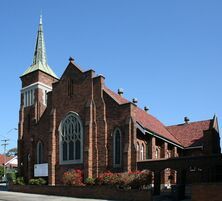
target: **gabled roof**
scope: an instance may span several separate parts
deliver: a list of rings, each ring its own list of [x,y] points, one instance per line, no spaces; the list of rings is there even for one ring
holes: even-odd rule
[[[141,126],[147,130],[152,132],[163,137],[164,138],[169,140],[179,145],[181,145],[181,144],[166,128],[163,123],[162,123],[157,119],[153,116],[149,114],[143,110],[137,107],[136,109],[135,116],[136,120]]]
[[[163,123],[162,123],[154,117],[138,107],[135,107],[135,118],[136,122],[140,124],[144,129],[154,133],[179,145],[180,145],[180,143],[166,128]],[[106,87],[104,87],[104,91],[119,104],[123,104],[130,103],[130,101],[129,101],[123,97],[117,94],[108,88]]]
[[[18,157],[16,156],[12,156],[12,158],[6,162],[6,166],[10,166],[17,167],[18,163]]]
[[[213,119],[209,119],[211,120],[208,120],[193,122],[175,125],[171,126],[167,126],[167,128],[170,133],[177,138],[180,143],[185,147],[191,147],[202,146],[203,144],[203,139],[204,131],[208,130],[211,128],[213,121]]]
[[[105,86],[104,86],[103,90],[111,97],[119,104],[124,104],[129,103],[129,101],[123,97],[117,94]]]
[[[41,71],[46,73],[49,75],[58,79],[58,78],[51,68],[49,66],[47,63],[46,52],[44,37],[43,30],[42,20],[42,16],[40,16],[40,21],[39,26],[36,43],[34,55],[33,62],[31,66],[27,69],[26,70],[21,76],[21,77],[37,70],[41,70]]]
[[[0,154],[0,166],[4,166],[3,165],[5,162],[5,156],[2,154]],[[6,163],[12,159],[15,157],[13,156],[7,157],[6,155]]]

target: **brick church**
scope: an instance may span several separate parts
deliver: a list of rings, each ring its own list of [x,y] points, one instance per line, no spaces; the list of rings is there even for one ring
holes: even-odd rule
[[[105,83],[105,79],[102,75],[98,75],[92,70],[83,71],[75,62],[71,57],[67,66],[62,76],[59,79],[49,66],[47,62],[45,45],[43,31],[42,19],[40,18],[33,63],[21,76],[22,87],[21,92],[21,101],[19,115],[18,162],[20,174],[26,178],[26,180],[36,177],[47,177],[49,185],[60,184],[63,172],[70,168],[74,169],[78,168],[84,170],[84,177],[96,177],[101,173],[108,170],[121,172],[137,170],[137,162],[146,160],[150,161],[187,156],[200,156],[220,153],[220,141],[217,118],[215,115],[212,119],[195,122],[190,122],[186,116],[184,123],[170,126],[166,126],[160,121],[151,115],[146,107],[142,109],[137,106],[137,101],[134,99],[130,101],[124,98],[123,92],[120,88],[116,93],[107,87]],[[173,171],[166,169],[160,183],[168,183],[169,178],[165,175],[175,174]],[[190,167],[190,178],[194,172],[194,167]]]

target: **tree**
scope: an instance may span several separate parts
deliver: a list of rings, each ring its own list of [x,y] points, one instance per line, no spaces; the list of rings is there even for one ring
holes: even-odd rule
[[[4,175],[4,167],[2,166],[0,166],[0,181],[1,179]]]
[[[17,148],[15,147],[16,148],[9,149],[7,153],[6,152],[6,156],[10,157],[11,156],[16,156],[17,154]]]

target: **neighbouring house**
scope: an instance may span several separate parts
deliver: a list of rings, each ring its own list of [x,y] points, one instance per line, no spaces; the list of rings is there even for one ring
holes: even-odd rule
[[[0,154],[0,166],[4,166],[4,163],[8,169],[16,169],[18,165],[18,161],[17,156],[11,156],[9,157],[2,154]]]
[[[160,164],[168,159],[185,158],[203,156],[208,156],[220,154],[220,141],[217,117],[215,116],[208,120],[192,122],[186,117],[183,123],[177,125],[167,126],[150,114],[147,107],[143,109],[138,107],[136,98],[131,101],[124,98],[123,90],[119,89],[116,94],[106,86],[104,76],[98,75],[92,70],[83,71],[75,62],[71,57],[67,66],[62,76],[59,79],[47,63],[45,45],[43,31],[42,19],[40,19],[35,51],[32,65],[21,75],[22,86],[21,93],[21,100],[19,116],[18,157],[18,164],[20,175],[24,176],[26,180],[35,177],[47,177],[49,185],[61,184],[63,172],[71,168],[84,170],[84,177],[96,177],[101,173],[108,170],[115,172],[133,171],[138,169],[138,164],[144,161],[149,162],[157,161]],[[164,185],[169,185],[177,182],[176,170],[169,168],[164,169],[161,174],[161,183]],[[195,167],[191,164],[187,173],[187,182],[199,181],[202,177],[204,171],[196,166]]]

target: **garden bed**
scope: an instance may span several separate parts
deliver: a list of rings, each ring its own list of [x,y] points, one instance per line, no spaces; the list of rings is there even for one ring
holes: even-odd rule
[[[128,190],[118,189],[112,186],[104,185],[106,186],[48,186],[44,185],[40,186],[34,185],[9,185],[8,190],[11,191],[28,193],[41,194],[52,195],[65,196],[81,198],[86,198],[103,199],[112,200],[133,201],[152,201],[152,195],[151,191],[147,190],[138,190],[134,189]]]

